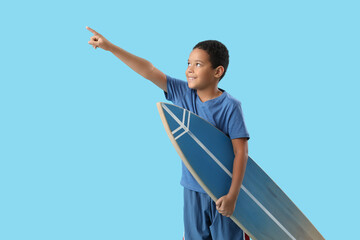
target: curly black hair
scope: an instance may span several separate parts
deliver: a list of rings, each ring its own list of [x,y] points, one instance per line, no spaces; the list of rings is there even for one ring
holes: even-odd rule
[[[205,50],[209,55],[213,70],[219,66],[223,66],[224,68],[224,72],[222,76],[220,77],[219,81],[223,78],[226,72],[229,62],[229,55],[228,50],[225,45],[220,42],[216,40],[208,40],[197,43],[193,49],[197,48],[200,49]]]

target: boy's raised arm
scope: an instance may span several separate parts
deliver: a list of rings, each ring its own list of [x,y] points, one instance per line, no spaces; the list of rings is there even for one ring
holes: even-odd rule
[[[153,64],[145,59],[136,56],[113,44],[101,35],[94,30],[89,27],[85,27],[95,35],[90,38],[90,40],[88,43],[94,47],[95,50],[98,47],[111,52],[123,62],[132,69],[139,74],[145,78],[151,81],[160,88],[166,92],[167,92],[167,84],[166,75],[162,72],[153,66]]]

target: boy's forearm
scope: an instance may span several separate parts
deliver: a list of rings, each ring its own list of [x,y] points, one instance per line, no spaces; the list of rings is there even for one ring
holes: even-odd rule
[[[133,70],[145,78],[148,78],[148,76],[151,72],[153,67],[152,63],[148,61],[147,60],[134,55],[117,46],[113,44],[112,44],[110,49],[109,51],[111,52],[123,62]]]
[[[232,181],[230,189],[228,193],[228,195],[232,198],[237,199],[238,195],[240,191],[245,172],[247,161],[248,156],[247,153],[243,153],[235,156],[233,166],[233,170]]]

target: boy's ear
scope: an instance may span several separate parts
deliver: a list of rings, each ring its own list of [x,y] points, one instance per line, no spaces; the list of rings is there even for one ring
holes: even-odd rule
[[[224,73],[224,67],[220,65],[221,66],[218,66],[215,70],[215,75],[213,75],[217,78],[220,78]]]

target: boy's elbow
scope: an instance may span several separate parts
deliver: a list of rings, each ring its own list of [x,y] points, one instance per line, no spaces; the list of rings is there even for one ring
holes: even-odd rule
[[[147,80],[151,80],[153,75],[154,75],[155,68],[153,64],[149,62],[149,66],[145,69],[148,69],[145,71],[144,78],[149,79]]]
[[[232,140],[233,146],[233,148],[235,156],[238,155],[246,156],[247,158],[248,154],[248,144],[247,139],[243,138],[237,138],[239,139],[234,139]]]
[[[143,77],[149,80],[166,92],[167,92],[167,82],[166,75],[150,63],[151,65],[146,73],[146,74],[143,75]]]
[[[154,67],[151,62],[146,62],[146,64],[142,66],[142,70],[140,74],[142,76],[146,79],[150,80],[153,70]]]

